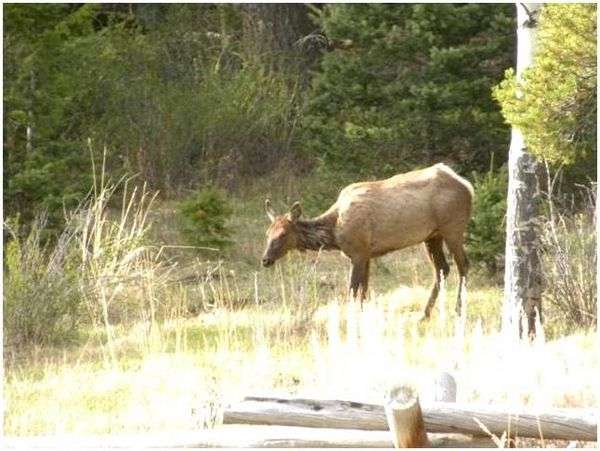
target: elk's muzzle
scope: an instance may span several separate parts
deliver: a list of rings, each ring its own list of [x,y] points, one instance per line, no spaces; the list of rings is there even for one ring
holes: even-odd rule
[[[262,260],[262,265],[265,267],[269,267],[273,265],[275,261],[267,257],[263,257]]]

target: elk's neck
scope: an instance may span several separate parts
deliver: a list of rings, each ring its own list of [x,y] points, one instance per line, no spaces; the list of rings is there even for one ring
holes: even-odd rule
[[[301,250],[332,250],[339,249],[335,236],[335,230],[336,218],[325,216],[321,216],[316,218],[304,220],[297,220],[296,227],[298,239],[298,248]]]

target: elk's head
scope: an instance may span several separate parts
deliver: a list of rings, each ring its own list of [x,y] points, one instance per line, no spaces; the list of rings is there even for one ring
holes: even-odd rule
[[[303,212],[299,202],[295,202],[288,213],[280,216],[276,215],[268,198],[265,203],[266,212],[271,222],[271,224],[266,232],[267,240],[266,248],[262,258],[262,265],[266,267],[271,266],[274,262],[282,257],[289,251],[298,247],[298,242],[296,222]]]

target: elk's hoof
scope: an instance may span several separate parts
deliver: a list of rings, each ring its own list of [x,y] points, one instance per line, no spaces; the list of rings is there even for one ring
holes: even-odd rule
[[[422,317],[420,318],[419,322],[423,323],[424,322],[428,322],[430,319],[430,313],[428,312],[424,312]]]

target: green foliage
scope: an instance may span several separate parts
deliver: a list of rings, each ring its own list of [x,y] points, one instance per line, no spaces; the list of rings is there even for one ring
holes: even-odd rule
[[[318,165],[308,177],[304,180],[308,186],[303,189],[301,196],[301,202],[307,216],[315,216],[327,210],[336,200],[340,192],[343,188],[351,183],[357,182],[356,174],[350,172],[339,170],[335,170],[323,165]]]
[[[553,163],[570,165],[578,160],[586,160],[591,173],[595,173],[597,112],[596,99],[597,86],[596,71],[596,4],[548,4],[543,7],[540,15],[534,66],[525,72],[521,82],[517,81],[513,69],[508,70],[503,81],[494,90],[494,95],[502,107],[502,112],[507,121],[521,130],[531,152]]]
[[[297,89],[295,81],[244,62],[239,55],[239,43],[209,30],[223,20],[221,33],[228,36],[234,32],[229,27],[238,26],[239,14],[231,5],[210,6],[180,5],[166,7],[163,17],[146,30],[128,28],[115,30],[106,50],[101,56],[102,67],[106,74],[102,89],[97,92],[98,102],[102,107],[101,114],[88,129],[96,142],[109,142],[123,160],[128,171],[139,172],[151,187],[169,195],[188,188],[215,181],[226,188],[236,188],[237,176],[252,176],[264,174],[280,154],[288,152],[295,122]]]
[[[228,238],[231,234],[226,225],[226,224],[231,215],[232,210],[223,193],[213,188],[208,187],[200,190],[192,196],[186,200],[182,201],[179,205],[178,211],[181,218],[181,231],[191,245],[202,247],[212,247],[223,248],[233,243]]]
[[[332,168],[348,170],[355,173],[387,175],[412,167],[446,159],[465,170],[484,169],[489,163],[490,154],[504,155],[508,144],[508,129],[503,123],[499,110],[489,95],[491,87],[500,79],[505,68],[511,65],[514,43],[513,8],[509,5],[432,5],[342,4],[327,6],[321,22],[331,41],[350,43],[344,47],[324,55],[320,73],[315,77],[307,114],[304,119],[306,150]]]
[[[484,264],[490,273],[495,273],[498,269],[498,262],[504,254],[505,241],[506,235],[505,229],[506,199],[508,180],[507,170],[504,166],[497,171],[490,170],[482,175],[474,175],[474,188],[475,194],[472,220],[469,225],[467,236],[468,252],[469,258],[476,262]]]
[[[57,232],[63,224],[63,202],[68,210],[84,197],[89,186],[91,169],[86,142],[89,137],[99,147],[108,146],[107,169],[114,180],[125,174],[137,173],[150,186],[168,196],[205,183],[215,182],[227,188],[236,188],[241,176],[253,177],[267,173],[278,161],[290,153],[299,112],[299,89],[294,74],[271,72],[245,61],[240,50],[241,11],[233,5],[91,5],[7,5],[4,31],[5,71],[5,152],[4,181],[5,205],[10,214],[21,213],[25,225],[41,207],[48,210],[50,224]],[[27,139],[28,126],[33,138]]]
[[[16,165],[20,168],[5,181],[5,197],[8,201],[7,208],[12,215],[15,209],[22,214],[22,220],[25,225],[30,223],[37,211],[42,210],[47,211],[47,222],[43,230],[44,239],[57,236],[64,224],[64,212],[75,208],[82,199],[91,183],[90,162],[90,154],[81,150],[81,147],[68,143],[61,143],[55,142],[43,147],[38,148],[35,153],[14,164],[9,170],[14,170]]]
[[[63,208],[72,208],[83,198],[90,184],[90,157],[78,133],[82,117],[90,107],[89,100],[97,67],[94,63],[100,40],[94,30],[94,18],[99,5],[22,5],[12,4],[5,9],[4,46],[5,55],[4,86],[5,117],[4,130],[4,196],[5,206],[11,216],[20,213],[24,225],[28,224],[42,208],[48,212],[48,231],[57,231],[63,223]],[[27,127],[31,129],[31,138],[27,138]]]
[[[45,219],[42,215],[33,224],[26,239],[20,239],[18,218],[7,221],[8,230],[12,236],[5,248],[3,280],[4,290],[4,344],[16,348],[26,345],[44,345],[64,343],[76,338],[83,311],[83,306],[78,283],[79,268],[77,257],[69,243],[73,237],[65,233],[52,249],[42,243]]]

